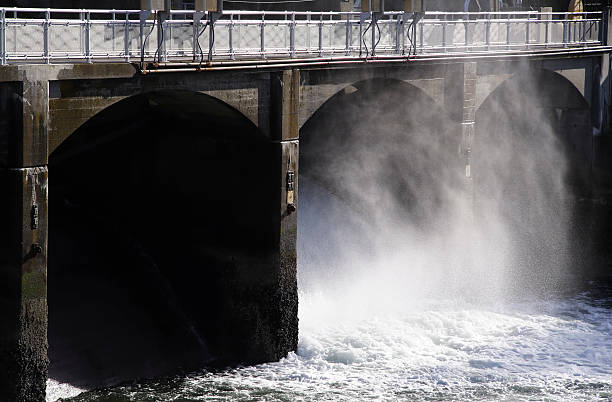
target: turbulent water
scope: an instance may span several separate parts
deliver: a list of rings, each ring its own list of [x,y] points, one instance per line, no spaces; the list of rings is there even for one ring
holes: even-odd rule
[[[284,401],[307,400],[498,400],[612,400],[612,295],[599,292],[547,300],[528,300],[501,305],[479,306],[452,301],[423,303],[396,314],[371,316],[364,319],[335,314],[333,302],[322,298],[303,296],[300,313],[301,325],[298,351],[278,362],[212,373],[198,373],[185,377],[143,382],[111,389],[83,393],[69,400],[82,401],[238,400]],[[49,381],[49,401],[76,394],[81,391]]]

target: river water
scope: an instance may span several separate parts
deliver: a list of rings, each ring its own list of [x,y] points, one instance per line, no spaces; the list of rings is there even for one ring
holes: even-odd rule
[[[255,400],[259,401],[416,400],[539,400],[558,401],[581,400],[612,400],[612,294],[604,289],[543,300],[534,299],[485,306],[451,300],[426,301],[392,314],[350,315],[333,311],[334,302],[322,297],[302,295],[300,311],[300,337],[298,351],[277,362],[216,372],[201,372],[184,377],[140,382],[114,388],[87,392],[51,381],[48,385],[48,400],[73,396],[72,401],[136,401]]]

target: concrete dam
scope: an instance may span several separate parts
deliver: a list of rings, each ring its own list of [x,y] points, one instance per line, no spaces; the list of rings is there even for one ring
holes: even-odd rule
[[[393,13],[374,15],[286,13],[253,16],[238,12],[215,15],[174,12],[151,19],[141,11],[102,10],[113,19],[73,10],[21,10],[2,9],[0,101],[0,401],[45,401],[48,379],[86,389],[106,387],[130,380],[261,364],[308,355],[319,346],[300,337],[312,313],[297,313],[306,288],[342,293],[343,303],[316,313],[333,315],[348,305],[356,311],[367,311],[374,305],[390,310],[407,301],[440,297],[485,300],[502,295],[514,300],[528,294],[551,294],[609,278],[610,184],[610,57],[608,11],[573,19],[547,11],[511,15],[490,13],[453,15]],[[347,352],[327,353],[327,363],[349,365],[360,358]],[[498,367],[472,357],[469,366],[476,370]],[[58,39],[58,26],[79,40]],[[414,265],[409,274],[401,267],[407,259]],[[330,267],[351,267],[341,272]]]

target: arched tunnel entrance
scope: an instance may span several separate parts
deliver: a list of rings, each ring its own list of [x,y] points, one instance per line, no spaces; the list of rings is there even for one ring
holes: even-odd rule
[[[501,84],[484,102],[476,113],[476,131],[473,148],[473,169],[476,217],[484,225],[503,227],[503,241],[510,257],[508,270],[512,281],[521,283],[521,287],[536,292],[556,291],[565,288],[575,280],[577,272],[589,269],[589,201],[591,194],[592,129],[590,107],[575,86],[559,74],[544,70],[528,70],[514,76]]]
[[[129,379],[174,373],[177,367],[187,371],[205,366],[255,362],[279,358],[267,334],[278,330],[262,311],[270,289],[268,270],[278,265],[279,178],[280,167],[278,149],[249,120],[227,105],[204,94],[185,91],[160,91],[133,96],[102,111],[81,127],[52,153],[49,160],[50,216],[48,275],[50,377],[62,382],[95,385]]]
[[[335,283],[345,283],[348,288],[358,288],[357,278],[364,276],[373,288],[376,278],[406,277],[418,269],[406,257],[392,273],[383,267],[377,272],[374,261],[392,261],[394,252],[424,247],[425,239],[438,233],[446,233],[459,201],[467,189],[459,150],[461,141],[459,125],[453,124],[443,108],[419,88],[400,80],[374,79],[352,84],[331,98],[309,119],[300,131],[300,164],[298,253],[300,289],[319,288]],[[374,303],[375,296],[360,299]],[[410,293],[406,287],[401,293]]]

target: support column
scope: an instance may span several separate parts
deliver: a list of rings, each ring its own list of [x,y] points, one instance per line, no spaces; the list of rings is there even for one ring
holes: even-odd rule
[[[278,179],[280,184],[279,211],[279,263],[277,304],[279,321],[277,334],[278,350],[277,357],[282,357],[288,352],[297,350],[298,334],[297,261],[297,227],[299,136],[298,122],[300,79],[300,70],[286,70],[271,76],[271,108],[270,117],[271,139],[279,146],[280,166]]]
[[[2,400],[13,401],[44,401],[48,369],[47,348],[47,293],[46,286],[47,248],[47,143],[48,99],[48,82],[20,81],[0,84],[0,395]]]
[[[477,79],[476,74],[477,62],[468,62],[463,65],[463,107],[461,124],[462,128],[462,150],[465,160],[465,176],[471,183],[472,179],[471,164],[472,143],[475,131],[475,113],[476,83]]]

